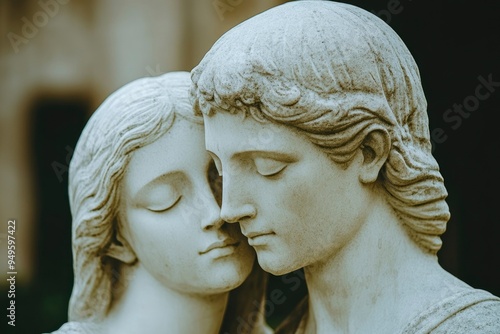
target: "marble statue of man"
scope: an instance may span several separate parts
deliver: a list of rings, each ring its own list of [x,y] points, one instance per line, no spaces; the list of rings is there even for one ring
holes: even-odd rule
[[[416,63],[403,42],[389,26],[371,13],[350,5],[326,1],[294,1],[268,10],[238,25],[219,39],[192,73],[192,95],[196,108],[204,116],[206,146],[223,177],[223,194],[221,217],[228,222],[239,223],[242,231],[256,251],[260,267],[278,276],[304,267],[308,296],[276,333],[500,333],[500,299],[485,291],[472,288],[441,268],[436,258],[450,213],[445,200],[447,194],[438,165],[431,152],[426,101]]]

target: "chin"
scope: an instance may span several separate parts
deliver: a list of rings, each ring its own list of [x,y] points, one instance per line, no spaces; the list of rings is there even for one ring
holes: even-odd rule
[[[231,277],[227,276],[222,278],[223,277],[217,277],[217,279],[207,284],[206,288],[204,290],[205,293],[212,294],[225,293],[235,289],[241,285],[246,279],[241,276],[236,275]]]
[[[261,252],[257,252],[258,263],[264,271],[276,276],[287,274],[301,268],[300,266],[293,265],[284,259],[279,258],[281,257],[276,257],[272,254],[268,252],[263,251]]]
[[[234,289],[241,285],[248,277],[250,274],[252,269],[253,261],[250,263],[245,263],[229,261],[225,263],[221,263],[217,265],[212,265],[209,269],[210,273],[207,272],[206,276],[210,275],[212,283],[213,289],[218,290],[221,292],[226,292]]]

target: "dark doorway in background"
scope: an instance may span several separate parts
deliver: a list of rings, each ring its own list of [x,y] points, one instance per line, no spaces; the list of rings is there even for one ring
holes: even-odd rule
[[[34,326],[21,331],[26,332],[53,331],[67,321],[67,308],[73,282],[73,277],[71,243],[71,217],[68,199],[68,170],[71,157],[77,141],[90,113],[90,101],[87,97],[75,96],[42,96],[35,99],[30,112],[31,120],[31,141],[36,197],[36,239],[35,279],[31,288],[32,292],[30,299],[18,304],[29,309],[25,316],[19,319],[31,319],[30,324],[25,321],[19,323],[20,326]]]

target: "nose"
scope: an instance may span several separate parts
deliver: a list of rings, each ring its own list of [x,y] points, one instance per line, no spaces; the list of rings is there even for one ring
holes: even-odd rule
[[[248,187],[238,183],[229,176],[224,175],[223,179],[222,194],[222,205],[220,213],[220,217],[225,221],[231,223],[241,222],[248,219],[254,218],[257,212],[255,206],[249,203],[247,197]]]
[[[201,228],[204,230],[219,229],[224,223],[220,215],[220,208],[213,194],[210,189],[200,194],[203,210],[201,214]]]

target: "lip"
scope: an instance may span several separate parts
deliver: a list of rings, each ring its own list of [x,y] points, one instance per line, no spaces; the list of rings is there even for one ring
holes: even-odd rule
[[[254,239],[261,236],[276,234],[273,232],[250,232],[245,234],[244,235],[249,239]]]
[[[214,242],[207,247],[202,251],[199,252],[200,255],[205,254],[211,251],[228,247],[236,247],[238,246],[240,242],[229,238],[228,239],[220,240]]]
[[[265,238],[271,236],[275,234],[274,232],[259,233],[255,232],[253,233],[249,233],[248,236],[248,244],[253,247],[255,247],[264,246],[268,244],[268,238]]]

